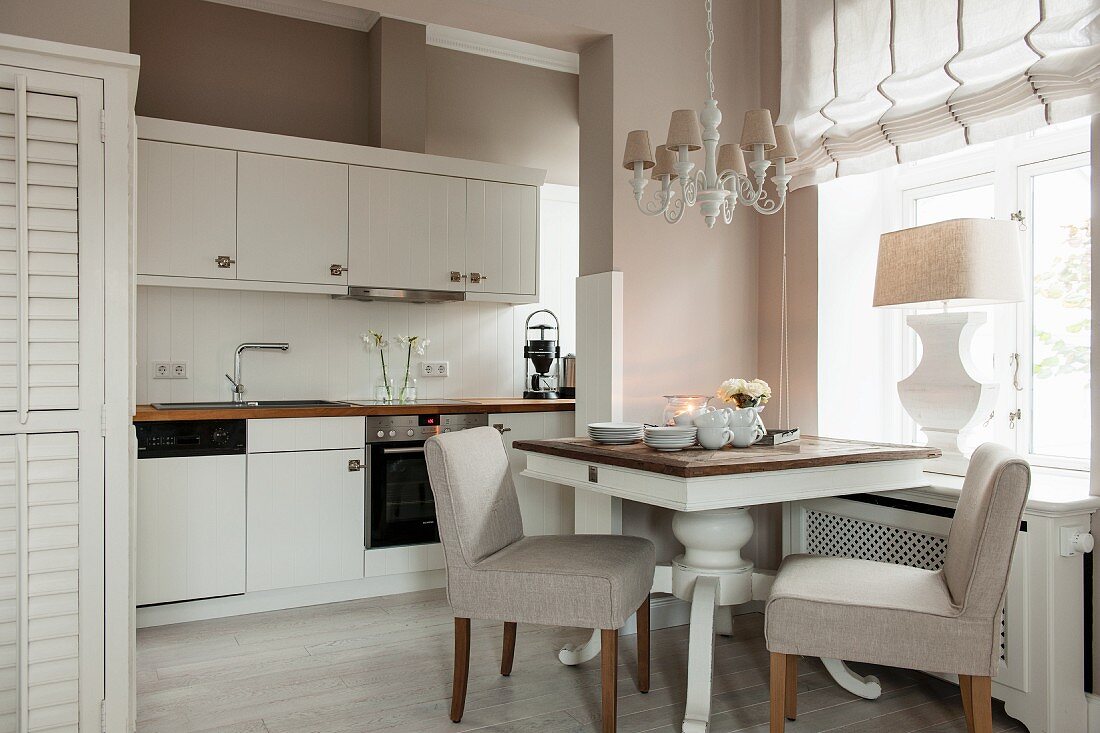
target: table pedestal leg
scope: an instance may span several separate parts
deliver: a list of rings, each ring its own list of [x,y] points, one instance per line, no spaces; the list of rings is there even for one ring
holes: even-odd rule
[[[685,708],[685,717],[682,728],[683,733],[706,733],[709,725],[713,671],[715,603],[717,599],[718,578],[711,576],[697,578],[694,587],[690,620],[687,698]]]
[[[715,619],[715,631],[719,636],[732,637],[734,628],[733,607],[728,608],[721,608],[717,611]]]
[[[595,629],[589,640],[579,645],[567,644],[558,653],[559,662],[568,666],[575,666],[592,659],[599,655],[601,651],[601,630]]]
[[[682,729],[684,733],[706,733],[709,726],[713,663],[716,606],[720,631],[732,633],[731,606],[752,600],[752,564],[741,557],[741,550],[752,537],[753,523],[747,509],[736,508],[693,512],[677,512],[673,520],[673,532],[686,551],[674,560],[672,566],[672,591],[678,597],[692,602],[689,637],[688,681],[684,723]]]
[[[878,678],[872,675],[866,676],[860,676],[850,669],[843,660],[823,658],[821,660],[830,676],[845,690],[859,697],[870,700],[877,699],[881,694],[881,685]]]

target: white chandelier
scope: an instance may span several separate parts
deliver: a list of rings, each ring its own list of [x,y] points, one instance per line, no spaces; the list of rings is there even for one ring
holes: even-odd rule
[[[705,54],[709,97],[701,114],[688,109],[673,111],[666,142],[653,154],[647,129],[628,133],[623,161],[623,167],[634,172],[631,182],[638,207],[647,216],[663,216],[669,224],[679,222],[686,208],[698,203],[708,226],[712,228],[720,215],[728,225],[738,204],[744,204],[763,214],[773,214],[783,207],[791,176],[786,173],[786,164],[798,159],[793,139],[787,125],[773,125],[771,113],[768,109],[749,110],[745,116],[740,144],[718,145],[722,115],[714,95],[712,52],[714,37],[711,0],[705,0],[707,41]],[[643,174],[647,170],[660,187],[648,202],[643,203],[644,190],[649,182]],[[772,179],[776,191],[775,198],[770,197],[765,188],[766,173],[774,162],[775,168]],[[703,169],[697,170],[688,153],[705,148]],[[753,174],[747,172],[744,151],[752,154],[747,166]]]

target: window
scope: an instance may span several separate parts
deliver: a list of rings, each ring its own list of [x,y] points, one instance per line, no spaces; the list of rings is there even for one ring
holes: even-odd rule
[[[999,401],[992,415],[973,433],[972,443],[995,440],[1013,447],[1037,465],[1088,470],[1090,425],[1089,374],[1091,314],[1090,201],[1090,174],[1087,124],[1076,123],[992,145],[904,167],[897,177],[901,195],[900,226],[915,226],[958,217],[1014,218],[1020,220],[1025,290],[1024,303],[983,307],[988,323],[977,333],[971,356],[979,379],[1000,383]],[[920,344],[911,332],[898,338],[909,365],[917,364]],[[909,439],[916,438],[916,426],[908,420]]]

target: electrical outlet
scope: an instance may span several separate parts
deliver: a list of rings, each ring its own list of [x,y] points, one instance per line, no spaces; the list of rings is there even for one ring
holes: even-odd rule
[[[421,367],[420,374],[424,377],[445,377],[449,376],[449,362],[444,361],[440,362],[421,362]]]
[[[185,379],[188,377],[187,366],[187,362],[174,362],[170,364],[171,370],[171,378],[176,379]]]
[[[153,362],[152,367],[152,379],[168,379],[172,378],[170,364],[167,362]]]

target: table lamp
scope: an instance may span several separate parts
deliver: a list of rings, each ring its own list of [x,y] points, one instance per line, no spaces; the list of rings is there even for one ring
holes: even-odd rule
[[[911,375],[898,383],[898,394],[904,408],[926,434],[930,445],[939,448],[944,455],[931,470],[952,473],[965,471],[968,460],[960,447],[969,429],[991,412],[996,404],[999,384],[985,383],[974,377],[970,353],[974,332],[987,321],[985,312],[947,310],[951,308],[1021,302],[1024,294],[1017,227],[1015,222],[989,219],[955,219],[883,234],[880,239],[873,306],[910,308],[943,305],[940,312],[907,315],[906,322],[919,335],[923,349],[921,360]]]

